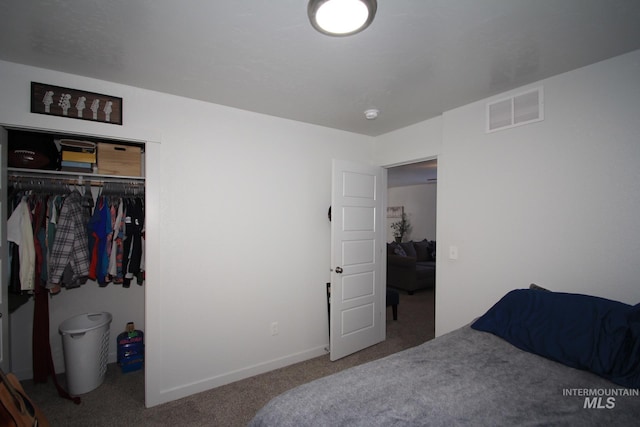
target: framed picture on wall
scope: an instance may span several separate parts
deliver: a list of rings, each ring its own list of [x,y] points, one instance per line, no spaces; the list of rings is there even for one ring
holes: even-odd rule
[[[122,98],[91,92],[34,82],[31,82],[31,113],[43,114],[121,125],[123,120],[122,109]]]
[[[387,218],[402,218],[402,215],[404,211],[404,207],[402,206],[396,206],[392,207],[387,207]]]

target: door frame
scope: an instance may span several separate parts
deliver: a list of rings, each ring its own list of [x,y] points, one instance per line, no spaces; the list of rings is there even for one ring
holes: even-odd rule
[[[10,335],[10,317],[8,303],[8,277],[9,269],[8,267],[9,247],[7,240],[7,183],[6,168],[8,151],[7,147],[8,143],[8,131],[0,125],[0,219],[0,252],[0,287],[1,285],[0,295],[0,366],[4,372],[10,372],[11,368]]]
[[[8,129],[72,135],[126,141],[145,144],[144,166],[143,170],[145,178],[145,238],[147,242],[145,248],[146,255],[145,266],[145,281],[156,281],[160,284],[160,273],[161,263],[156,261],[155,253],[159,249],[152,243],[161,235],[160,228],[160,161],[162,142],[162,136],[156,131],[149,129],[114,129],[118,132],[108,133],[100,132],[94,133],[75,128],[73,125],[60,127],[56,126],[44,127],[12,123],[8,121],[1,121],[0,128],[4,133]],[[159,373],[162,369],[160,357],[155,350],[157,343],[156,332],[153,327],[160,324],[161,314],[157,308],[159,304],[157,292],[152,292],[148,286],[144,286],[144,301],[145,345],[146,351],[144,368],[145,374],[145,407],[155,406],[159,398],[161,387],[159,383],[161,379]],[[0,177],[4,189],[6,186],[7,162],[5,154],[0,160]],[[6,231],[0,237],[4,243],[6,240]],[[7,326],[10,340],[10,322],[6,321]],[[10,347],[6,346],[9,353],[9,365],[11,357]],[[3,269],[2,279],[8,270]],[[5,213],[4,220],[0,222],[6,223],[7,218]]]
[[[437,168],[437,172],[440,172],[439,155],[435,155],[431,156],[407,161],[381,166],[387,170],[392,169],[392,168],[402,166],[426,162],[436,160],[438,163]],[[434,289],[434,315],[435,318],[435,313],[437,309],[436,302],[437,304],[437,298],[435,298],[436,293],[437,295],[437,277],[438,265],[436,264],[436,285]],[[438,210],[436,206],[436,233],[435,237],[436,243],[438,240]],[[387,186],[385,190],[385,204],[384,208],[386,212],[386,210],[388,203],[388,192],[389,188],[387,182]],[[438,200],[440,196],[440,191],[437,191],[436,204],[439,205]],[[441,262],[440,261],[441,257],[437,257],[436,263]],[[435,319],[434,317],[434,326],[435,324]],[[437,186],[437,180],[436,183]],[[386,281],[386,275],[385,278]]]

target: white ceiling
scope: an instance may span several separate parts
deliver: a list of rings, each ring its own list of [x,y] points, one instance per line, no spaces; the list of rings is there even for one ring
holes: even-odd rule
[[[305,0],[0,0],[0,59],[27,64],[193,98],[285,118],[375,136],[431,118],[447,110],[556,74],[640,48],[640,0],[378,0],[378,13],[372,25],[362,33],[339,39],[318,34],[308,23]],[[371,107],[381,110],[378,120],[366,121],[363,112]]]

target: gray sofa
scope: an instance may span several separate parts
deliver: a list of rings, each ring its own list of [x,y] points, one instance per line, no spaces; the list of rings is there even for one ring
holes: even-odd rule
[[[435,285],[435,272],[436,268],[435,264],[436,242],[425,239],[421,241],[413,241],[398,243],[393,242],[387,244],[387,286],[397,289],[405,291],[410,295],[419,290],[433,288]]]

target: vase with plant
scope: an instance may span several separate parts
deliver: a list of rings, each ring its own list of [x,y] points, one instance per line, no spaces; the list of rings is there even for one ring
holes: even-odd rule
[[[401,242],[405,234],[409,232],[411,226],[407,217],[406,213],[402,213],[400,220],[391,224],[391,228],[394,230],[393,233],[396,242],[399,243]]]

